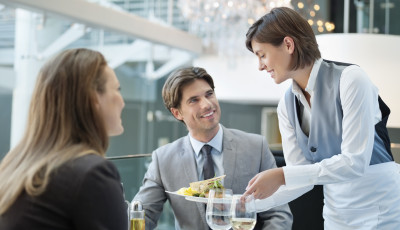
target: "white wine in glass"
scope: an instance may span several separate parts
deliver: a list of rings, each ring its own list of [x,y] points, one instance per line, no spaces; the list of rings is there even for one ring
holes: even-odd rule
[[[231,222],[232,228],[232,229],[237,230],[251,230],[255,227],[256,223],[256,219],[246,218],[232,218]]]
[[[145,219],[131,219],[130,222],[130,230],[145,230]]]
[[[210,189],[209,194],[206,212],[206,219],[207,223],[211,229],[216,230],[227,230],[231,228],[231,208],[232,194],[232,190],[228,189]]]
[[[255,227],[257,218],[257,213],[256,213],[254,197],[252,195],[245,197],[240,196],[242,195],[234,195],[232,199],[231,210],[231,225],[233,230],[251,230]]]

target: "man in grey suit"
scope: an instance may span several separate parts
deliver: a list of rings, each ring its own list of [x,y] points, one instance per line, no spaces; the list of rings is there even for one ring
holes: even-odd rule
[[[163,87],[162,94],[165,106],[175,118],[183,122],[189,131],[188,135],[155,150],[152,155],[152,161],[144,178],[143,184],[134,199],[142,202],[146,215],[146,229],[155,229],[165,203],[168,199],[175,215],[175,228],[188,230],[209,229],[205,217],[205,203],[198,203],[186,200],[181,196],[167,193],[164,191],[176,191],[183,187],[188,187],[190,182],[204,179],[203,165],[207,164],[201,150],[205,144],[210,145],[214,172],[216,176],[225,175],[224,187],[232,189],[234,194],[244,194],[248,181],[258,173],[276,166],[274,158],[269,149],[265,138],[260,135],[247,133],[233,129],[227,129],[219,123],[221,113],[218,101],[215,95],[213,79],[204,69],[196,67],[180,69],[171,74]],[[288,205],[286,204],[258,214],[256,229],[291,229],[292,223],[292,215]]]

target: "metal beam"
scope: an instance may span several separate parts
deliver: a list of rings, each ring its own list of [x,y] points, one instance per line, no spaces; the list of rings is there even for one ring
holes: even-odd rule
[[[146,46],[146,48],[150,48],[150,43],[149,42],[138,39],[136,39],[132,44],[128,45],[125,46],[124,52],[112,52],[115,54],[108,61],[108,65],[112,68],[114,69],[123,64],[129,60],[129,58],[136,55],[141,48],[145,48],[143,47]],[[108,58],[108,56],[105,57]]]
[[[152,79],[158,79],[164,76],[172,71],[177,68],[184,65],[185,64],[189,63],[191,59],[189,54],[181,52],[180,52],[176,52],[171,56],[173,57],[155,71],[151,73],[148,73],[148,77]]]
[[[192,52],[196,54],[201,54],[202,48],[201,39],[184,31],[171,27],[160,25],[135,15],[128,13],[119,11],[82,0],[8,0],[0,0],[0,2],[9,6],[23,8],[36,11],[50,13],[62,16],[80,23],[97,28],[101,28],[152,42]]]
[[[47,58],[51,56],[60,51],[67,46],[80,38],[85,34],[86,30],[85,26],[81,24],[73,24],[72,26],[61,35],[41,53],[38,55],[42,58]]]
[[[344,0],[344,10],[343,27],[343,33],[349,33],[349,14],[350,4],[349,0]]]

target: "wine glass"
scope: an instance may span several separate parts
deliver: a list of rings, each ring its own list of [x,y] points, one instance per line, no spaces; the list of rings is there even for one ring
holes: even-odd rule
[[[255,227],[257,218],[256,208],[255,207],[255,203],[253,195],[250,195],[246,197],[242,197],[242,195],[235,195],[232,197],[231,212],[231,225],[233,230],[251,230]]]
[[[209,227],[214,230],[227,230],[231,228],[230,218],[231,213],[232,189],[210,189],[209,194],[208,201],[206,211],[206,220]]]

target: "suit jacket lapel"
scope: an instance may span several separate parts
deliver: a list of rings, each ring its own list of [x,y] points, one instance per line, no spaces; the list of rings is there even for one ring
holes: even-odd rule
[[[197,164],[194,155],[195,154],[190,142],[189,136],[186,136],[180,153],[182,158],[182,163],[185,171],[186,177],[187,178],[189,182],[194,182],[200,180],[198,179],[197,170]],[[206,226],[207,226],[205,214],[205,204],[203,203],[196,202],[201,218]],[[192,201],[188,201],[186,202],[190,202]]]
[[[236,143],[234,140],[233,136],[230,131],[221,125],[223,129],[223,147],[222,145],[223,160],[224,174],[227,175],[224,179],[224,186],[228,188],[232,188],[235,167],[237,154],[236,147]]]
[[[193,182],[198,180],[197,169],[196,162],[193,149],[190,143],[189,136],[186,136],[181,150],[180,151],[181,156],[182,158],[182,162],[185,172],[187,179],[189,182]]]

